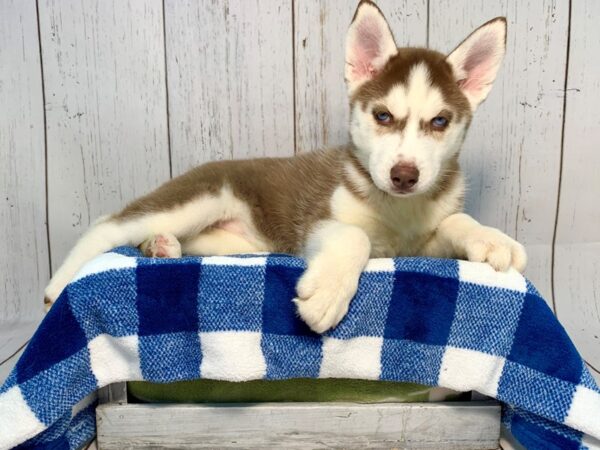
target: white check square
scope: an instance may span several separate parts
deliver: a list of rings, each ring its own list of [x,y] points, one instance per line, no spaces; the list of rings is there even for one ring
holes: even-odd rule
[[[374,259],[370,259],[365,267],[364,272],[395,272],[394,260],[390,258],[376,258]]]
[[[110,270],[117,269],[135,268],[137,264],[136,258],[126,256],[116,253],[109,252],[96,257],[84,265],[77,273],[71,282],[74,282],[88,276]]]
[[[98,382],[98,386],[104,386],[113,382],[125,380],[142,380],[142,375],[140,365],[140,360],[138,350],[138,336],[136,335],[121,337],[115,337],[105,334],[98,336],[88,343],[88,348],[90,353],[91,369]]]
[[[266,362],[261,347],[261,332],[236,331],[218,332],[204,332],[199,334],[202,356],[200,368],[201,378],[236,381],[243,381],[263,378],[266,373]]]
[[[564,423],[574,428],[579,429],[585,432],[590,433],[598,432],[600,420],[600,394],[580,384],[576,389],[572,399],[571,405]]]
[[[523,293],[527,291],[527,286],[525,278],[519,272],[512,268],[505,272],[496,272],[489,264],[458,260],[459,268],[459,275],[460,281],[467,282],[492,287],[507,289]]]
[[[24,434],[32,436],[41,432],[47,427],[39,421],[34,413],[29,407],[18,386],[14,386],[0,395],[0,409],[4,418],[11,418],[8,420],[0,420],[0,448],[11,448],[20,443],[18,439]]]
[[[443,355],[438,382],[440,386],[463,392],[466,391],[475,390],[483,394],[495,397],[497,393],[499,381],[505,364],[505,358],[484,353],[478,351],[453,347],[447,347]]]
[[[383,343],[383,338],[379,337],[360,337],[349,339],[340,339],[329,337],[324,337],[322,348],[322,360],[319,377],[322,378],[349,378],[378,379],[381,372],[381,351]]]

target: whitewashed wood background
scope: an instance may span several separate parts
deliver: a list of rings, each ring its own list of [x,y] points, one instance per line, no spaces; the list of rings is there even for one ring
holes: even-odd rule
[[[271,155],[286,155],[346,142],[348,111],[343,80],[343,41],[357,1],[347,0],[0,0],[0,325],[0,363],[0,376],[5,372],[41,318],[42,288],[77,238],[96,217],[116,209],[173,176],[208,160]],[[600,50],[600,2],[593,0],[500,0],[379,0],[400,45],[428,46],[448,52],[479,24],[500,14],[508,17],[508,53],[495,88],[474,119],[461,159],[470,181],[467,210],[484,223],[501,228],[525,244],[531,257],[527,274],[541,290],[590,365],[600,370],[600,114],[600,64],[595,56]]]

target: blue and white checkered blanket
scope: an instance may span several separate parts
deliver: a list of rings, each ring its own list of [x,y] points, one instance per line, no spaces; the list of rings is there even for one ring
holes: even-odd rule
[[[598,448],[600,433],[600,391],[566,333],[535,289],[517,272],[496,273],[487,265],[460,261],[417,258],[371,260],[360,281],[359,289],[347,316],[337,328],[323,336],[312,333],[296,316],[293,303],[294,287],[306,264],[300,259],[282,255],[161,259],[140,258],[137,250],[121,248],[103,255],[87,264],[58,299],[0,391],[0,448],[77,448],[93,438],[95,430],[93,393],[101,386],[124,380],[170,381],[203,378],[231,380],[278,379],[297,377],[340,377],[408,381],[462,390],[476,390],[502,401],[504,422],[521,442],[529,449],[567,449]]]

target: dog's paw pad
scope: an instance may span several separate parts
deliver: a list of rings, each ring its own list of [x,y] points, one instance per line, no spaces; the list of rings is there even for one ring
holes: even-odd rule
[[[182,256],[181,245],[174,235],[165,233],[156,235],[141,244],[140,248],[144,255],[148,257],[169,258],[178,258]]]

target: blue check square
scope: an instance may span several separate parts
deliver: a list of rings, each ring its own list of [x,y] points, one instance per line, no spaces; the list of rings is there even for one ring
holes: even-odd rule
[[[267,366],[266,379],[309,378],[315,378],[319,376],[320,368],[322,357],[322,339],[315,334],[312,336],[294,336],[263,334],[261,342],[261,346]]]
[[[116,270],[109,283],[104,274],[97,274],[89,276],[69,285],[68,287],[71,309],[89,341],[101,334],[105,333],[115,337],[133,335],[138,333],[138,326],[136,276],[136,268]]]
[[[306,268],[302,265],[290,265],[286,263],[289,258],[280,256],[268,257],[266,268],[264,288],[264,299],[262,311],[263,319],[263,332],[267,334],[301,336],[317,336],[300,318],[296,311],[296,305],[292,302],[296,295],[296,283]]]
[[[448,344],[455,347],[475,350],[505,357],[510,352],[512,339],[518,325],[525,294],[515,291],[469,283],[461,283],[458,293],[456,309],[450,333]]]
[[[197,299],[198,283],[201,267],[197,260],[187,259],[175,264],[160,263],[141,259],[136,269],[137,281],[137,306],[139,318],[139,335],[143,336],[179,332],[198,332],[198,314]]]
[[[526,366],[507,360],[498,385],[498,398],[510,404],[518,404],[523,408],[533,413],[548,417],[555,417],[562,422],[567,414],[577,385],[552,377]]]
[[[264,265],[248,266],[225,266],[203,264],[198,297],[199,332],[220,331],[260,331],[262,323],[262,310],[264,294],[263,290],[265,269]]]
[[[439,374],[445,347],[425,344],[403,340],[392,340],[388,339],[383,342],[381,357],[381,363],[382,369],[380,378],[383,380],[398,381],[409,381],[429,385],[437,385]]]
[[[451,278],[443,278],[422,273],[398,272],[396,277],[386,325],[384,337],[397,340],[407,340],[436,345],[446,345],[455,310],[459,281]]]
[[[91,369],[90,355],[88,349],[84,347],[70,356],[55,364],[20,385],[21,392],[27,403],[40,421],[47,425],[52,424],[64,414],[71,411],[71,406],[67,400],[58,406],[48,401],[49,394],[54,398],[65,399],[72,398],[76,402],[82,399],[90,392],[98,388],[97,381]]]
[[[366,272],[361,275],[358,291],[350,304],[348,313],[345,317],[328,335],[340,339],[347,339],[359,336],[367,336],[380,337],[384,335],[385,321],[387,316],[394,286],[395,273],[391,272]]]
[[[16,366],[17,372],[17,382],[22,383],[54,365],[59,363],[86,348],[87,344],[87,339],[79,322],[73,313],[70,305],[68,289],[65,289],[43,320]],[[36,336],[46,336],[42,339],[36,339]]]
[[[582,371],[581,359],[574,345],[563,328],[556,320],[552,312],[542,298],[528,293],[526,295],[517,329],[515,333],[512,349],[507,358],[511,361],[522,364],[544,373],[575,384],[579,383]]]
[[[200,378],[201,349],[199,335],[193,332],[174,333],[157,335],[140,336],[139,343],[140,366],[144,380],[166,382]]]

